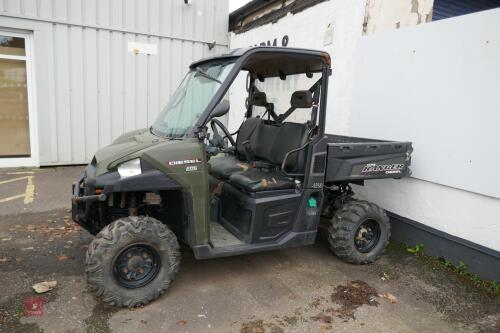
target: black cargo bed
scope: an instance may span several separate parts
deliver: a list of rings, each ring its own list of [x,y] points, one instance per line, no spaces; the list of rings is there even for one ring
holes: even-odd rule
[[[412,146],[411,142],[399,142],[344,136],[327,134],[327,165],[325,177],[325,182],[341,182],[358,181],[368,179],[395,178],[400,178],[409,175],[410,171],[409,169]]]

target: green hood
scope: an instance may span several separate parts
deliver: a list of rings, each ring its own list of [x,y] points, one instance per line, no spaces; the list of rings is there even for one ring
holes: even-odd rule
[[[106,172],[108,167],[111,163],[124,158],[139,151],[165,141],[165,139],[154,135],[146,128],[125,133],[119,137],[112,143],[96,152],[95,157],[97,164],[97,175]]]

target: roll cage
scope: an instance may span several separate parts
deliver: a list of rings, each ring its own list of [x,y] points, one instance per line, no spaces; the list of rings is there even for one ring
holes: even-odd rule
[[[284,80],[288,75],[305,74],[310,78],[315,73],[322,73],[321,78],[309,89],[313,95],[312,119],[315,123],[319,113],[318,134],[324,135],[326,106],[326,95],[318,92],[327,90],[328,82],[327,78],[331,73],[331,61],[328,52],[295,48],[275,47],[260,47],[233,50],[230,53],[194,62],[190,65],[191,70],[208,62],[234,62],[234,66],[199,118],[197,122],[185,136],[190,137],[204,137],[205,127],[213,110],[220,102],[241,70],[249,70],[249,84],[250,94],[258,88],[254,85],[256,80],[264,81],[267,77],[279,77]],[[267,111],[276,122],[282,122],[294,111],[293,107],[278,117],[271,108]],[[247,105],[246,117],[251,116],[251,105]]]

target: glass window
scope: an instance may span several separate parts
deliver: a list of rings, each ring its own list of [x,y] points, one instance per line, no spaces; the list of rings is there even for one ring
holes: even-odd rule
[[[190,70],[157,119],[153,124],[152,129],[161,135],[169,137],[182,137],[198,120],[228,74],[233,66],[233,63],[221,63],[205,64],[195,69]]]
[[[277,115],[280,115],[286,112],[291,106],[290,102],[293,92],[301,90],[309,90],[318,80],[321,76],[321,73],[314,73],[311,79],[304,74],[288,75],[285,80],[282,80],[278,77],[273,77],[267,78],[262,82],[258,80],[255,81],[255,86],[261,91],[266,93],[267,103],[274,103],[274,110]],[[304,109],[300,108],[295,110],[285,121],[288,122],[304,123],[311,118],[311,108]],[[260,107],[254,106],[252,116],[262,116],[266,110],[264,107]]]
[[[28,113],[28,102],[26,72],[26,64],[24,60],[9,60],[0,58],[0,153],[0,157],[13,157],[30,156],[29,124]]]
[[[21,56],[25,56],[25,42],[24,38],[14,37],[10,36],[6,36],[0,35],[0,54],[7,55]]]

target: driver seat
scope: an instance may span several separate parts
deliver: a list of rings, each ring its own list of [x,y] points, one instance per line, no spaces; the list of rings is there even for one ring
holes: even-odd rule
[[[220,179],[228,179],[234,172],[245,171],[249,168],[247,147],[252,146],[253,144],[252,135],[261,122],[261,118],[247,118],[243,124],[240,127],[236,141],[236,155],[214,156],[208,162],[210,166],[210,173]],[[242,160],[238,157],[244,158]]]
[[[236,155],[214,156],[208,162],[210,169],[210,174],[220,179],[227,180],[233,173],[245,171],[250,167],[248,161],[252,160],[251,152],[255,151],[255,145],[256,145],[254,133],[262,122],[262,118],[248,117],[240,127],[238,133],[236,140]],[[263,92],[255,92],[252,96],[251,105],[258,106],[267,106],[267,101],[266,94]]]

